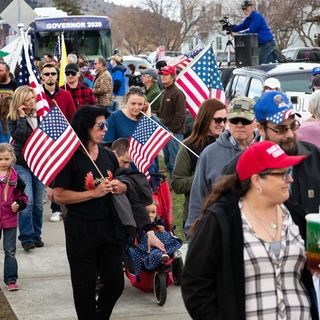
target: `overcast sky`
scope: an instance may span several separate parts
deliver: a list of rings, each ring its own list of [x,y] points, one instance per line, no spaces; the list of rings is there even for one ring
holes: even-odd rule
[[[103,0],[106,2],[113,3],[117,5],[130,6],[136,4],[134,3],[138,1],[130,0],[113,0],[115,1],[109,0]]]

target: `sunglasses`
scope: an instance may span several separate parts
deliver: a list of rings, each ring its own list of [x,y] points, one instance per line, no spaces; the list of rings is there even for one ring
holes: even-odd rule
[[[70,75],[74,76],[78,73],[74,71],[67,71],[65,72],[66,76],[70,76]]]
[[[300,124],[298,120],[294,120],[289,126],[281,125],[277,126],[276,128],[272,128],[267,126],[265,127],[271,130],[277,134],[280,135],[286,134],[289,130],[294,131],[296,131],[300,126]]]
[[[43,75],[48,77],[48,76],[52,75],[50,76],[55,76],[58,74],[55,72],[45,72],[47,73],[43,73]]]
[[[214,120],[216,124],[221,124],[223,121],[224,125],[227,121],[227,118],[226,117],[224,118],[219,117],[215,118],[212,118],[212,120]]]
[[[141,87],[135,86],[131,86],[128,91],[128,94],[134,94],[136,93],[145,94],[145,90]]]
[[[240,123],[245,126],[245,125],[249,125],[252,124],[253,120],[252,121],[242,118],[232,118],[234,119],[229,119],[229,122],[232,124],[236,125]]]
[[[103,122],[99,123],[96,123],[95,126],[96,124],[99,129],[100,130],[104,130],[105,128],[109,128],[108,127],[107,123]]]
[[[278,172],[274,171],[268,171],[259,173],[258,175],[263,177],[264,176],[268,176],[268,175],[272,176],[276,176],[281,177],[283,181],[287,181],[291,175],[289,171],[287,170],[285,171]]]

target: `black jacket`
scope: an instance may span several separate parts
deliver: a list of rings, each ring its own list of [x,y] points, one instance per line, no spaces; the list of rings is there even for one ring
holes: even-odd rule
[[[245,320],[245,291],[243,257],[243,236],[241,216],[238,206],[238,199],[229,195],[222,198],[207,210],[206,214],[200,221],[199,229],[192,238],[189,244],[182,279],[181,289],[186,308],[193,319],[210,320]]]
[[[126,194],[130,203],[133,213],[136,224],[138,228],[147,231],[152,229],[150,219],[145,208],[148,205],[152,204],[153,200],[150,185],[147,180],[145,174],[129,169],[118,168],[115,172],[115,178],[126,184],[127,188]]]

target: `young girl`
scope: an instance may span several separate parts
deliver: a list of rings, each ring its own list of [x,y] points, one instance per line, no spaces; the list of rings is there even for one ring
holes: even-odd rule
[[[156,237],[165,245],[166,253],[157,248],[152,247],[150,251],[148,249],[148,240],[146,234],[143,234],[141,240],[139,244],[134,250],[134,260],[135,274],[138,281],[140,275],[142,266],[142,261],[146,270],[152,270],[158,267],[162,263],[167,263],[174,252],[181,248],[182,244],[181,240],[165,230],[162,220],[157,217],[156,202],[146,207],[148,213],[155,232]]]
[[[24,193],[25,183],[18,177],[17,173],[13,167],[15,159],[14,152],[12,146],[6,143],[0,143],[0,205],[1,209],[0,224],[0,239],[2,230],[3,232],[3,248],[5,253],[4,264],[4,281],[8,290],[11,291],[19,290],[16,281],[18,276],[17,272],[18,270],[16,258],[15,259],[16,247],[17,219],[17,212],[24,209],[27,205],[28,198]]]

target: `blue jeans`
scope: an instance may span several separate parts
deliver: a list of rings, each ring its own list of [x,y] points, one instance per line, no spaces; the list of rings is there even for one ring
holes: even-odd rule
[[[275,42],[273,39],[272,41],[265,43],[258,48],[259,54],[259,64],[263,64],[276,62],[275,61],[275,57],[274,52],[275,46]]]
[[[178,142],[173,138],[172,137],[163,149],[164,157],[165,164],[170,175],[171,176],[174,166],[176,157],[180,146],[179,142]],[[173,134],[178,140],[182,141],[184,136],[183,134]]]
[[[4,263],[4,281],[6,284],[15,283],[18,276],[17,271],[18,273],[18,268],[17,261],[15,257],[16,251],[16,239],[17,229],[18,228],[14,227],[13,228],[3,229],[3,249],[5,254]],[[1,239],[1,235],[0,233],[0,237]]]
[[[21,241],[22,245],[39,240],[41,240],[41,234],[43,219],[43,202],[45,190],[45,186],[36,178],[30,170],[26,168],[19,165],[16,165],[15,167],[19,176],[24,182],[26,184],[25,193],[28,197],[28,202],[26,208],[20,212],[19,217],[19,235],[18,239]]]

